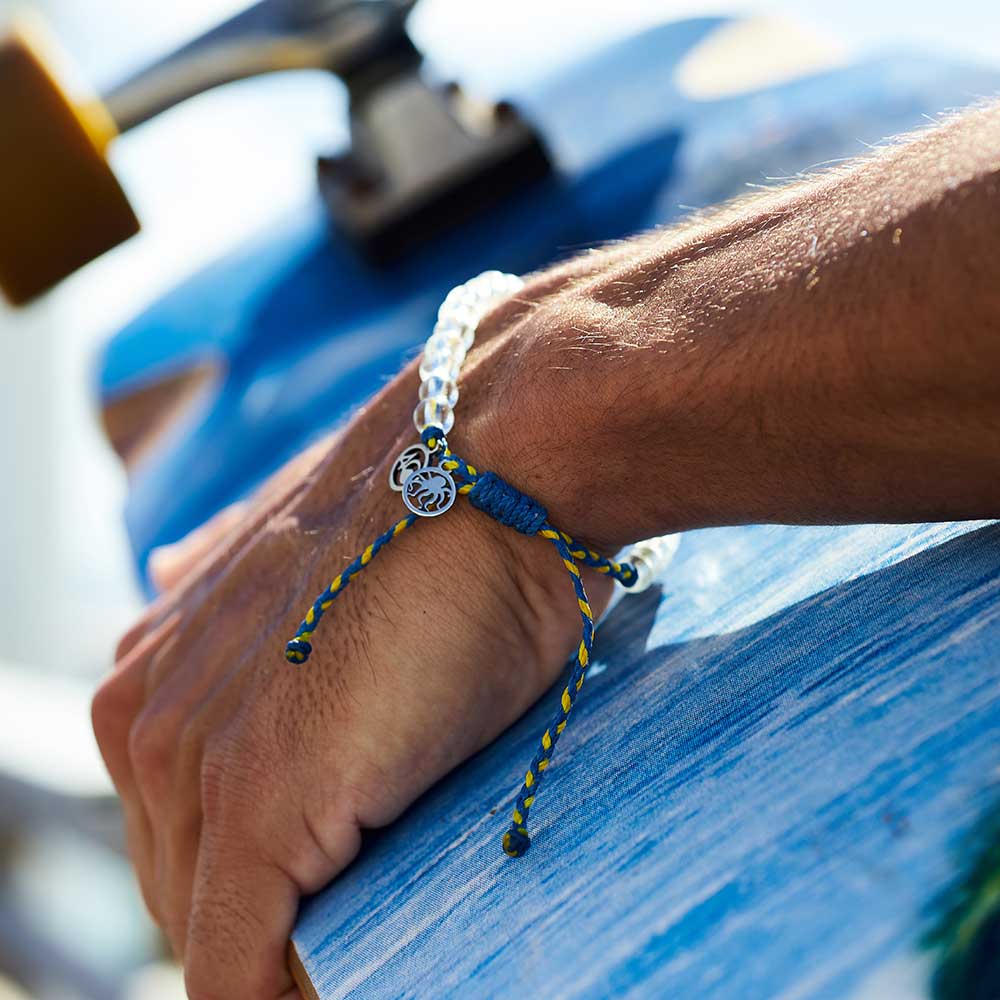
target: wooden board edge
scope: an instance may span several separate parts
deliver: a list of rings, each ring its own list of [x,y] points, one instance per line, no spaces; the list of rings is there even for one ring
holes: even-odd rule
[[[288,967],[304,1000],[320,1000],[319,995],[307,973],[295,946],[294,942],[290,941],[287,950]]]

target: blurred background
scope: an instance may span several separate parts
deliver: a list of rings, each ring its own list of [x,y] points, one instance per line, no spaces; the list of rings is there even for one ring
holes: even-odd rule
[[[182,989],[144,912],[121,852],[115,806],[89,727],[88,694],[111,663],[115,640],[144,603],[122,521],[127,479],[100,429],[95,391],[96,359],[103,344],[140,310],[185,278],[316,197],[315,154],[340,146],[346,138],[346,94],[330,75],[307,70],[243,81],[193,99],[126,133],[112,148],[112,165],[144,225],[140,234],[87,266],[23,310],[0,309],[0,1000],[23,995],[56,998],[180,997]],[[983,0],[881,0],[801,0],[730,4],[723,8],[664,0],[619,0],[615,3],[508,0],[422,0],[411,18],[411,34],[440,72],[490,92],[551,74],[617,39],[669,19],[709,13],[749,13],[789,19],[802,34],[802,59],[810,66],[835,65],[894,50],[926,52],[1000,69],[1000,4]],[[122,0],[40,0],[36,4],[71,58],[75,77],[101,92],[245,6],[238,0],[176,0],[160,5]],[[0,19],[14,13],[14,5],[0,0]]]

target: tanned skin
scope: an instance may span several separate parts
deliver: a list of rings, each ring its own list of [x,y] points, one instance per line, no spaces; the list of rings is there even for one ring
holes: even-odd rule
[[[609,552],[642,537],[704,526],[754,522],[819,523],[919,521],[1000,516],[1000,105],[967,113],[845,168],[754,197],[683,225],[599,250],[532,278],[520,296],[491,313],[465,367],[453,448],[479,466],[494,469],[546,505],[555,524]],[[97,692],[93,708],[95,731],[124,805],[130,850],[148,906],[174,944],[193,1000],[270,1000],[297,996],[284,960],[299,898],[333,879],[358,851],[361,829],[386,825],[431,784],[498,735],[552,684],[579,637],[575,600],[552,553],[463,504],[401,537],[339,600],[306,668],[289,667],[282,650],[312,599],[361,547],[400,514],[398,497],[385,487],[388,463],[414,438],[411,419],[418,379],[411,365],[339,434],[285,470],[256,504],[159,558],[160,578],[170,587],[120,643],[115,671]],[[585,578],[597,609],[609,598],[607,580]],[[457,549],[478,556],[456,563],[444,554]],[[432,648],[433,662],[411,655]]]

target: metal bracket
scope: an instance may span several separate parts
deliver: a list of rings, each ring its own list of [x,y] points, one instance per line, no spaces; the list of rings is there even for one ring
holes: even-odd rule
[[[551,172],[550,162],[540,135],[510,104],[478,101],[454,84],[439,85],[429,80],[421,56],[406,31],[406,19],[416,0],[263,0],[105,95],[105,104],[122,131],[197,93],[229,81],[271,71],[295,68],[323,68],[341,78],[349,90],[351,149],[344,154],[318,159],[319,186],[333,221],[372,261],[388,261]]]

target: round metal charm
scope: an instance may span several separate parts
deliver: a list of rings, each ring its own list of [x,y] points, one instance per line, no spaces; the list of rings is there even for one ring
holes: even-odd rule
[[[438,467],[426,466],[413,472],[406,478],[402,491],[402,498],[407,508],[415,514],[426,517],[435,517],[447,511],[453,504],[457,494],[456,483],[449,473]]]
[[[398,456],[390,469],[388,480],[391,490],[402,493],[407,478],[414,472],[427,466],[430,455],[429,449],[421,443],[410,446],[403,450]]]

